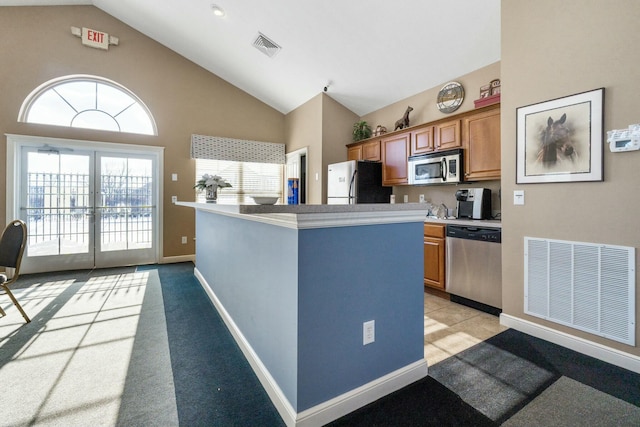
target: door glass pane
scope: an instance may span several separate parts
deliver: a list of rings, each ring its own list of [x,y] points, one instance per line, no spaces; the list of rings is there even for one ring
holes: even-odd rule
[[[152,214],[153,204],[152,160],[148,159],[121,157],[101,157],[100,189],[101,221],[100,237],[101,251],[106,252],[110,251],[151,248],[152,244],[153,222]]]
[[[89,249],[90,218],[87,214],[90,205],[89,192],[89,173],[90,157],[85,155],[29,152],[27,156],[27,180],[26,215],[29,233],[27,251],[27,256],[42,256],[87,253]]]

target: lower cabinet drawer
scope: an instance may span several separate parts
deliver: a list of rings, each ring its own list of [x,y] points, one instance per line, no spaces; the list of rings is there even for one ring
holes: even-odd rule
[[[424,226],[424,235],[430,237],[445,238],[446,226],[441,224],[425,223]]]

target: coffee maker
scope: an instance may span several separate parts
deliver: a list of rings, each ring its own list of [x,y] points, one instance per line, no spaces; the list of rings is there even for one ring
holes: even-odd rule
[[[491,213],[491,190],[486,188],[469,188],[456,191],[455,195],[457,202],[457,218],[464,219],[490,219]]]

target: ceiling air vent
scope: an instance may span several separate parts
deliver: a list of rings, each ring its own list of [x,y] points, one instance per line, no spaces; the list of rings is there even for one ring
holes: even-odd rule
[[[278,53],[281,49],[281,47],[261,33],[260,32],[258,36],[252,45],[268,56],[272,57]]]

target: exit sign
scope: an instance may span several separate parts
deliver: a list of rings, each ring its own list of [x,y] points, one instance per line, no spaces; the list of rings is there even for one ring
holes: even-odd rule
[[[91,47],[103,49],[108,51],[109,43],[109,35],[103,32],[83,27],[82,30],[82,44]]]

